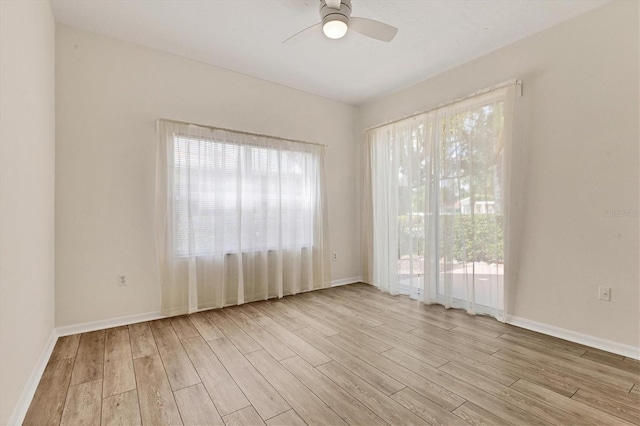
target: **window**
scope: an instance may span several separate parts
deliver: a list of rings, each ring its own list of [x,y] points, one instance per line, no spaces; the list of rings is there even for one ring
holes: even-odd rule
[[[158,120],[155,209],[156,241],[162,300],[161,311],[163,315],[176,315],[277,297],[328,287],[331,283],[325,179],[325,149],[322,145],[166,120]]]
[[[310,152],[218,141],[214,139],[190,137],[186,135],[174,135],[173,140],[173,193],[174,253],[175,257],[214,255],[252,251],[262,251],[313,246],[313,213],[315,209],[315,187],[318,171],[317,155]]]

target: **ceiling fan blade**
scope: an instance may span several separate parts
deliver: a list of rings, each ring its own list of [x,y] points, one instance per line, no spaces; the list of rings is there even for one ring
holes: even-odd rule
[[[319,30],[321,27],[321,23],[317,23],[302,30],[296,33],[282,42],[282,44],[288,43],[289,44],[293,44],[292,39],[295,39],[294,42],[303,38],[305,38],[301,35],[311,33],[314,29],[318,28]]]
[[[341,0],[325,0],[326,3],[328,7],[339,10],[341,6]]]
[[[353,30],[363,35],[382,41],[389,42],[394,38],[398,31],[396,27],[374,20],[365,18],[351,17],[349,21],[349,29]]]

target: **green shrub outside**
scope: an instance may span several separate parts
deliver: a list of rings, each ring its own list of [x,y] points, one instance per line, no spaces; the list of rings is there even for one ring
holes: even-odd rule
[[[460,261],[468,261],[492,263],[504,263],[503,226],[503,215],[457,215],[443,215],[439,218],[442,231],[446,235],[453,235],[453,259]],[[412,254],[424,256],[425,233],[423,216],[413,216],[411,225],[408,215],[400,215],[398,219],[399,251],[400,257]]]

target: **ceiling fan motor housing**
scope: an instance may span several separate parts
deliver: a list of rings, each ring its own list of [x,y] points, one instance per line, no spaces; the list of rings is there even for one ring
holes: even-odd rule
[[[327,6],[326,0],[320,0],[320,14],[322,21],[322,26],[328,22],[338,20],[343,22],[348,25],[351,14],[351,0],[342,0],[339,9],[335,9]]]

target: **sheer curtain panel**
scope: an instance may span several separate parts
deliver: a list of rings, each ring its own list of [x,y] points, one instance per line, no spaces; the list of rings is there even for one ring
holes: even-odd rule
[[[324,146],[168,121],[158,121],[158,133],[156,211],[157,250],[162,293],[162,314],[169,316],[277,297],[330,286],[327,214],[325,187],[325,150]]]
[[[506,282],[505,273],[509,269],[508,261],[509,177],[513,101],[517,87],[516,83],[495,88],[434,110],[370,130],[366,134],[365,147],[363,239],[363,275],[368,282],[391,294],[407,294],[426,303],[438,303],[448,307],[464,308],[470,313],[484,313],[503,319]]]

